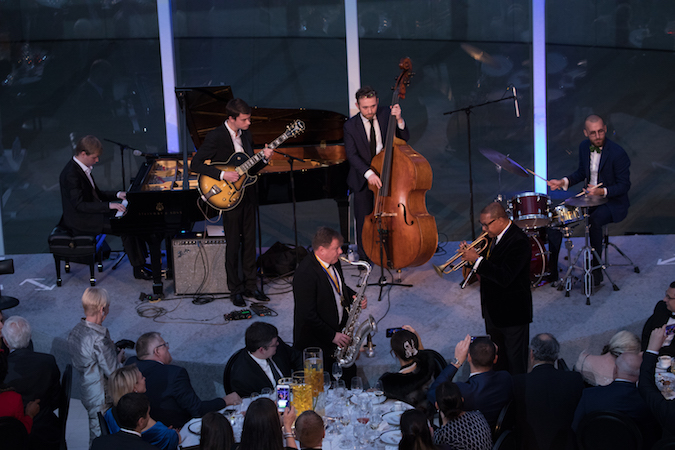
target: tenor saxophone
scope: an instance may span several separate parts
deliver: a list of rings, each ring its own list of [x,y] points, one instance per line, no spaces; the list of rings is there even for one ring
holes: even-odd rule
[[[360,351],[361,346],[366,343],[366,335],[377,332],[377,324],[372,315],[371,315],[357,326],[357,322],[362,309],[361,302],[365,295],[365,291],[367,287],[367,280],[372,269],[371,265],[364,261],[351,262],[346,257],[340,257],[341,260],[352,265],[363,266],[366,270],[360,281],[360,288],[349,310],[349,314],[347,322],[342,333],[351,337],[351,343],[347,346],[337,348],[334,354],[334,358],[341,367],[351,367],[354,363]]]

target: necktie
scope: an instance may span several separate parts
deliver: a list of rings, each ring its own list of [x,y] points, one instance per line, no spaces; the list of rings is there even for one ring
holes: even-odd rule
[[[486,256],[486,259],[489,259],[489,257],[492,253],[496,244],[497,240],[496,236],[495,238],[492,239]]]
[[[377,142],[376,139],[376,134],[374,126],[374,121],[375,120],[371,119],[369,120],[370,124],[370,148],[371,158],[375,157],[376,155]]]
[[[268,363],[274,378],[275,382],[273,384],[276,386],[277,381],[282,378],[278,371],[276,369],[275,365],[270,357],[268,360],[267,358],[267,363]]]

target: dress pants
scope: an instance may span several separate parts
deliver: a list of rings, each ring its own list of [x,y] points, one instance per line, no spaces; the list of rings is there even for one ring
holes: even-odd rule
[[[256,254],[255,241],[256,230],[255,221],[255,205],[254,198],[255,190],[251,187],[244,192],[244,197],[239,205],[232,210],[223,214],[223,223],[226,242],[226,260],[225,265],[228,288],[231,294],[241,294],[247,289],[252,291],[256,290],[256,265],[255,258]],[[244,278],[240,277],[240,257],[241,259],[241,271]]]
[[[491,336],[491,340],[498,346],[498,359],[493,370],[506,370],[512,375],[527,373],[529,341],[529,324],[504,327],[496,327],[486,311],[484,319],[485,319],[486,333]]]
[[[354,213],[356,221],[357,241],[359,259],[365,261],[370,261],[363,249],[362,238],[362,233],[365,217],[373,211],[374,203],[374,196],[372,191],[366,185],[365,189],[358,192],[354,192],[353,196],[354,200]]]

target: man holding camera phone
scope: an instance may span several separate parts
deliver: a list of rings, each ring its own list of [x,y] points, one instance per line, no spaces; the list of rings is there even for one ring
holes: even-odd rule
[[[645,323],[642,334],[642,351],[646,350],[652,330],[666,325],[666,337],[662,347],[659,352],[659,355],[664,355],[675,356],[675,346],[673,343],[673,336],[675,332],[675,281],[671,283],[666,291],[664,299],[656,304],[653,313]]]

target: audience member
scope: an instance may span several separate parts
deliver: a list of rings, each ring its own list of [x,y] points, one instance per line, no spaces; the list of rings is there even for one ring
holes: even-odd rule
[[[654,437],[660,434],[660,430],[644,399],[640,396],[637,387],[642,356],[635,353],[623,353],[616,358],[614,382],[606,386],[601,386],[584,389],[575,413],[572,428],[576,432],[580,423],[584,416],[593,411],[617,411],[625,414],[635,421],[642,433],[644,443],[642,448],[650,448],[655,441]]]
[[[99,437],[94,440],[91,450],[156,450],[157,448],[146,442],[141,437],[141,431],[145,428],[150,419],[150,406],[149,401],[145,395],[138,393],[128,393],[119,399],[117,406],[117,413],[120,430],[116,433]]]
[[[230,423],[228,419],[218,412],[211,412],[205,414],[202,419],[201,425],[199,450],[230,450],[234,445],[234,434]]]
[[[296,420],[295,425],[296,438],[300,444],[300,449],[321,449],[323,440],[325,436],[325,431],[323,419],[315,412],[311,410],[307,410],[300,414]]]
[[[241,440],[237,450],[258,450],[262,449],[273,450],[279,450],[291,448],[296,449],[295,437],[291,430],[296,417],[296,413],[295,408],[291,405],[287,407],[282,416],[283,424],[283,430],[275,402],[267,398],[259,398],[250,404],[246,413],[242,429]],[[284,448],[284,440],[287,444]]]
[[[149,332],[140,336],[136,344],[137,357],[130,357],[126,364],[135,363],[146,379],[147,393],[155,418],[168,426],[179,428],[192,418],[197,417],[202,417],[205,413],[222,409],[229,405],[241,403],[241,399],[237,393],[231,393],[224,397],[203,401],[196,394],[192,386],[186,369],[172,364],[172,357],[169,351],[169,345],[158,332]]]
[[[447,381],[440,384],[436,389],[435,395],[437,400],[436,405],[439,410],[442,421],[442,427],[438,429],[434,435],[434,444],[439,445],[446,445],[456,449],[477,450],[490,450],[492,446],[491,430],[481,411],[465,411],[464,402],[459,387],[451,381]]]
[[[639,392],[649,407],[652,413],[663,429],[663,437],[672,439],[675,438],[675,402],[666,399],[656,385],[655,378],[655,372],[658,354],[666,339],[665,331],[666,327],[664,324],[662,327],[653,329],[649,338],[647,348],[643,356],[643,360],[640,369],[640,373],[638,385]]]
[[[573,417],[584,387],[581,375],[577,372],[557,370],[553,365],[559,356],[560,344],[551,334],[542,333],[535,336],[530,342],[530,363],[531,369],[529,373],[513,376],[514,396],[517,418],[517,429],[520,434],[523,449],[552,449],[553,442],[558,449],[574,449],[576,445],[574,433],[571,428]]]
[[[265,322],[255,322],[245,331],[245,348],[240,350],[233,355],[228,362],[229,370],[229,384],[228,380],[228,373],[224,373],[224,384],[226,392],[236,392],[241,397],[248,397],[255,392],[259,393],[265,388],[274,389],[280,378],[292,376],[293,371],[302,370],[303,366],[302,352],[288,346],[278,335],[277,327]]]
[[[656,303],[653,314],[646,320],[642,333],[642,351],[646,351],[648,341],[653,330],[662,326],[675,324],[675,281],[671,283],[666,291],[664,299]],[[667,335],[661,349],[659,351],[659,355],[664,355],[675,356],[675,344],[673,344],[673,333]]]
[[[120,429],[117,420],[117,405],[121,397],[132,392],[146,394],[146,381],[136,365],[132,364],[120,368],[114,371],[109,380],[109,390],[113,403],[112,407],[106,411],[104,417],[109,429],[110,433],[117,433]],[[145,427],[141,431],[141,436],[143,440],[158,448],[165,450],[175,450],[180,442],[180,437],[177,431],[167,427],[163,423],[155,421],[151,416]]]
[[[29,439],[30,448],[38,450],[51,449],[58,449],[60,441],[60,426],[59,421],[53,411],[58,408],[60,393],[60,371],[53,355],[33,351],[29,346],[32,331],[29,323],[25,318],[18,316],[12,316],[6,320],[3,332],[3,340],[10,350],[8,358],[8,372],[5,380],[5,384],[21,395],[25,405],[34,400],[40,400],[40,411],[33,420],[33,430]]]
[[[8,368],[7,354],[3,351],[0,351],[0,417],[14,417],[20,421],[25,427],[28,433],[31,433],[33,425],[33,419],[39,412],[40,408],[39,404],[40,400],[35,400],[31,401],[24,407],[21,395],[10,388],[4,383]]]
[[[435,450],[439,448],[434,443],[431,429],[425,413],[416,409],[412,409],[404,412],[401,416],[400,425],[402,436],[398,446],[399,450]]]
[[[455,359],[443,371],[430,387],[427,395],[430,401],[435,402],[435,388],[446,381],[451,381],[465,360],[468,360],[470,368],[470,376],[467,382],[460,382],[456,383],[459,388],[463,398],[464,409],[467,411],[480,410],[492,429],[495,426],[501,410],[512,400],[512,377],[507,371],[495,371],[494,366],[498,358],[496,346],[488,337],[475,337],[472,342],[469,334],[464,339],[457,344],[455,351]]]
[[[625,352],[636,353],[640,353],[640,340],[636,335],[628,331],[624,330],[616,333],[604,347],[601,355],[591,355],[586,350],[582,351],[575,365],[575,370],[581,373],[585,382],[593,386],[608,386],[614,379],[615,362],[617,357]]]
[[[96,436],[100,436],[100,426],[97,413],[105,410],[109,402],[106,390],[107,380],[115,369],[120,367],[125,352],[118,352],[109,332],[102,324],[109,312],[110,300],[106,289],[91,287],[85,290],[82,300],[85,316],[70,332],[68,338],[68,347],[74,369],[80,373],[80,390],[82,403],[86,409],[89,417],[90,439],[90,446]]]
[[[387,397],[403,401],[417,408],[421,408],[434,413],[432,405],[427,399],[427,390],[435,378],[442,372],[436,362],[436,352],[424,349],[418,335],[412,327],[406,325],[403,330],[394,333],[390,340],[391,352],[400,364],[400,370],[394,373],[386,372],[380,378],[383,390]]]

